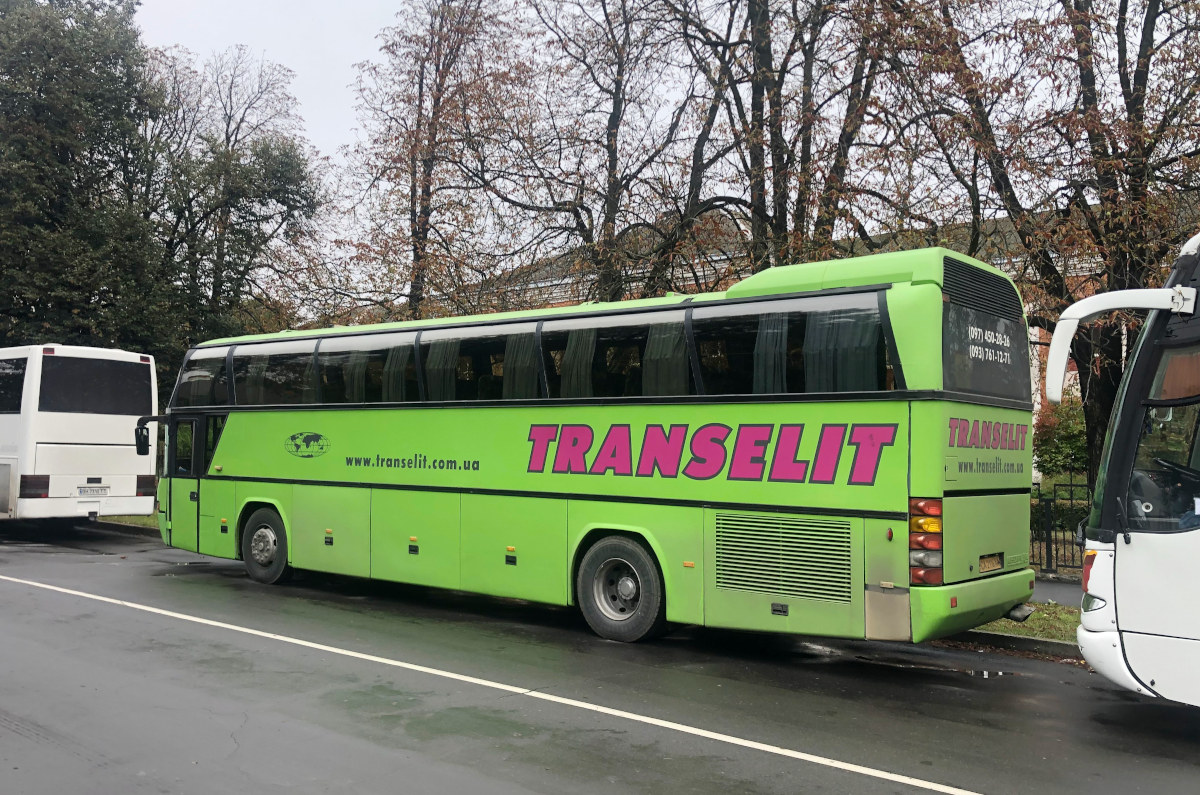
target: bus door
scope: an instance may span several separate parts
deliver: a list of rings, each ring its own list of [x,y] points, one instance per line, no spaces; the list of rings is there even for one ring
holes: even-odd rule
[[[1165,350],[1147,399],[1140,408],[1139,437],[1123,507],[1127,525],[1116,535],[1114,565],[1117,626],[1129,668],[1146,687],[1164,697],[1189,703],[1200,703],[1200,681],[1194,666],[1200,658],[1200,610],[1195,609],[1197,567],[1200,556],[1200,386],[1200,345]]]
[[[169,444],[166,469],[170,480],[167,520],[169,529],[167,541],[171,546],[198,552],[199,506],[199,476],[203,445],[195,443],[204,437],[196,430],[202,427],[200,418],[193,416],[172,416],[168,428]]]

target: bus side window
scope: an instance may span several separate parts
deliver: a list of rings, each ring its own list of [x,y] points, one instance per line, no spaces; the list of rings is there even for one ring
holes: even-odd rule
[[[217,445],[227,419],[227,415],[215,415],[207,417],[205,444],[204,471],[207,473],[211,466]]]
[[[20,413],[21,409],[27,359],[23,358],[4,359],[0,360],[0,413]]]
[[[173,429],[171,464],[174,476],[192,477],[195,473],[193,456],[194,450],[195,421],[190,420],[176,423]]]
[[[283,405],[315,403],[317,390],[317,369],[313,355],[315,340],[303,340],[240,346],[234,350],[233,367],[236,400],[239,405]]]

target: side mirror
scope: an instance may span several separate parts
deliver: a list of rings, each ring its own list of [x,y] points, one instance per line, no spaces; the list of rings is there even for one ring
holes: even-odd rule
[[[149,429],[147,425],[141,424],[135,428],[135,445],[137,455],[142,456],[149,455],[150,447],[150,440]]]

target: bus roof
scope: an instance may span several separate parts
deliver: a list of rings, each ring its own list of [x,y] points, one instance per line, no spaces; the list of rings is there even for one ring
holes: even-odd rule
[[[815,292],[823,290],[908,283],[927,283],[942,284],[944,259],[948,257],[998,275],[1011,282],[1003,272],[983,262],[946,248],[930,247],[921,249],[775,267],[747,277],[725,291],[699,294],[671,294],[663,297],[612,302],[595,302],[547,308],[374,324],[314,328],[216,339],[201,343],[199,347],[272,340],[282,340],[318,336],[427,328],[453,324],[492,323],[516,320],[535,320],[560,315],[675,306],[690,300],[698,302]]]

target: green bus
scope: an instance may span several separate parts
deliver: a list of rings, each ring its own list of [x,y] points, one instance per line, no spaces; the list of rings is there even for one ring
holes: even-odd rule
[[[668,622],[750,630],[920,642],[1021,613],[1034,585],[1028,566],[1031,396],[1027,329],[1019,294],[1002,272],[949,250],[929,249],[767,269],[721,292],[465,317],[267,334],[209,341],[188,351],[165,415],[142,418],[138,433],[144,447],[151,420],[166,424],[165,470],[158,489],[160,528],[166,545],[242,561],[254,580],[274,584],[297,568],[557,604],[577,605],[595,633],[629,642],[661,634]]]

